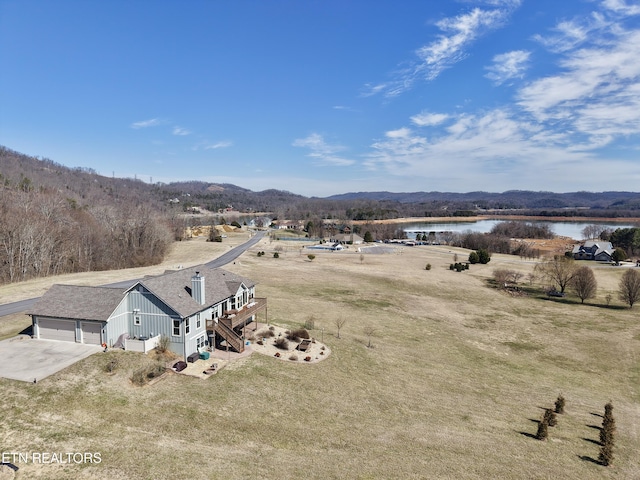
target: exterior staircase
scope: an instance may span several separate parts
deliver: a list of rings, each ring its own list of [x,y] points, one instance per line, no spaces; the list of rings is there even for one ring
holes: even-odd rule
[[[214,323],[214,332],[222,337],[226,341],[229,346],[233,348],[236,352],[241,353],[244,351],[244,340],[231,328],[222,322]]]

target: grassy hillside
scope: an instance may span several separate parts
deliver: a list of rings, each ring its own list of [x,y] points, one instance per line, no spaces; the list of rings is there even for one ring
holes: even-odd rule
[[[146,357],[127,352],[99,353],[35,385],[2,380],[0,439],[4,451],[101,452],[102,463],[91,466],[24,465],[21,478],[200,479],[223,478],[434,478],[591,479],[640,477],[637,453],[640,446],[640,324],[637,311],[625,308],[615,300],[606,308],[605,294],[615,290],[623,269],[605,266],[595,270],[600,287],[598,297],[584,306],[569,300],[549,300],[536,294],[513,296],[493,288],[488,281],[494,268],[513,268],[529,274],[535,263],[495,254],[490,264],[459,273],[448,270],[455,251],[464,259],[469,252],[441,246],[406,248],[387,255],[361,255],[354,251],[318,254],[311,262],[292,241],[276,260],[268,253],[281,242],[264,242],[228,268],[259,281],[258,296],[268,296],[270,322],[299,327],[313,314],[316,328],[311,334],[331,347],[331,356],[319,364],[296,364],[254,354],[227,367],[206,381],[172,374],[150,387],[133,387],[127,379]],[[598,431],[605,402],[612,400],[618,429],[614,466],[598,466]],[[545,407],[551,407],[560,392],[567,400],[566,410],[545,443],[532,438]],[[118,356],[121,365],[114,375],[104,374],[103,367],[111,356]],[[335,318],[348,318],[340,339],[336,338]],[[364,331],[368,325],[376,329],[369,349]],[[25,320],[13,319],[16,330]],[[257,258],[260,249],[268,254]]]

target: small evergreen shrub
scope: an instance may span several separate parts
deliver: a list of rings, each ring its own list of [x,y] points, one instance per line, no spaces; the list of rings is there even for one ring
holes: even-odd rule
[[[273,257],[273,258],[277,258],[275,259],[279,258],[279,254],[278,252],[274,252]]]
[[[555,412],[551,409],[545,409],[544,417],[545,417],[547,425],[551,427],[555,427],[557,424],[557,417]]]
[[[565,398],[561,395],[559,395],[555,403],[555,413],[560,414],[564,414],[565,404]]]
[[[601,446],[598,459],[601,464],[605,466],[610,466],[614,458],[613,452],[615,432],[616,431],[615,420],[612,413],[613,409],[613,403],[609,402],[605,406],[605,413],[603,417],[602,427],[600,431],[600,440]]]
[[[542,421],[540,421],[536,435],[535,434],[536,439],[541,440],[543,441],[547,439],[548,435],[548,425],[546,417],[543,417]]]
[[[425,270],[431,270],[432,267],[430,263],[427,263],[425,267]]]

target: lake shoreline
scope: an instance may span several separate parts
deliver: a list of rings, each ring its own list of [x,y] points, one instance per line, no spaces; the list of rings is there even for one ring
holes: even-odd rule
[[[392,219],[376,220],[361,220],[353,221],[355,225],[376,224],[393,224],[416,223],[446,223],[469,222],[476,222],[484,220],[503,220],[507,221],[511,220],[545,222],[575,222],[586,223],[590,222],[599,223],[626,223],[631,224],[636,223],[640,223],[640,218],[636,217],[573,217],[554,216],[546,217],[522,215],[478,215],[470,217],[401,217]]]

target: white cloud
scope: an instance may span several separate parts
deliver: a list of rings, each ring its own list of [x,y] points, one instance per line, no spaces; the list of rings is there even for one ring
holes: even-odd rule
[[[172,131],[173,136],[174,135],[181,136],[186,136],[191,134],[192,132],[188,130],[178,126],[175,126]]]
[[[563,136],[546,131],[536,124],[523,121],[508,110],[498,109],[479,115],[462,115],[450,118],[450,124],[431,139],[405,128],[387,132],[384,139],[372,144],[373,151],[364,164],[370,169],[409,179],[420,178],[433,184],[445,180],[449,183],[453,178],[470,179],[465,185],[459,184],[457,190],[484,188],[489,184],[513,185],[521,181],[529,182],[537,180],[541,182],[561,165],[577,164],[592,159],[588,152],[567,151],[565,147],[567,139]]]
[[[640,5],[636,4],[629,5],[625,0],[603,0],[602,3],[603,7],[612,11],[619,14],[626,15],[640,15]]]
[[[220,141],[212,144],[208,144],[203,148],[206,150],[214,149],[227,148],[233,146],[233,142],[229,141]]]
[[[409,117],[413,124],[421,127],[428,126],[434,126],[440,124],[445,121],[449,118],[449,114],[435,113],[425,112]]]
[[[586,144],[601,147],[621,136],[637,134],[640,130],[640,64],[637,60],[640,56],[640,30],[630,32],[623,32],[605,43],[565,53],[565,58],[559,63],[563,70],[553,75],[533,81],[518,93],[519,105],[541,122],[555,122],[561,124],[563,128],[584,135]]]
[[[493,65],[485,68],[490,71],[484,76],[491,80],[496,85],[500,85],[511,79],[518,78],[523,78],[524,72],[528,67],[530,52],[519,50],[513,51],[493,56]]]
[[[337,153],[346,149],[342,146],[328,144],[321,134],[313,133],[305,138],[293,140],[292,146],[306,148],[310,150],[310,153],[306,155],[313,159],[317,165],[346,166],[353,165],[355,161],[338,156]]]
[[[153,119],[146,120],[132,123],[130,127],[134,129],[138,129],[158,126],[163,124],[163,121],[157,118],[153,118]]]
[[[442,33],[433,41],[419,48],[415,52],[418,60],[410,62],[409,66],[396,72],[392,81],[374,85],[366,84],[364,96],[369,96],[381,93],[390,97],[399,95],[411,88],[417,80],[422,79],[429,81],[433,80],[445,70],[466,57],[466,49],[471,43],[484,34],[503,25],[513,10],[520,5],[521,0],[495,0],[484,2],[495,8],[486,9],[475,8],[468,12],[452,17],[442,19],[435,24]]]

